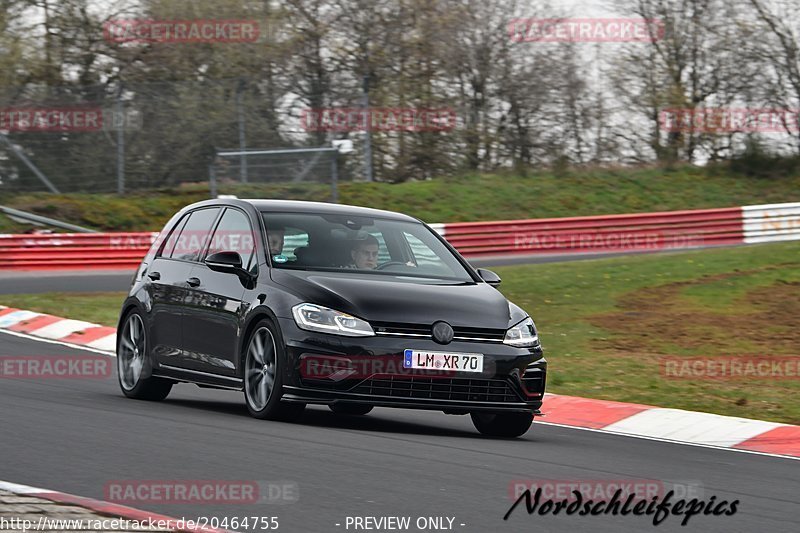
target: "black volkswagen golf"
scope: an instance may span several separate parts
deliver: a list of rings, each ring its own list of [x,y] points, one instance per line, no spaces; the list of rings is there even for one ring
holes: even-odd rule
[[[474,268],[432,228],[411,216],[381,210],[312,202],[225,199],[204,201],[185,207],[168,222],[138,268],[120,315],[117,345],[119,384],[126,397],[151,400],[164,400],[175,383],[193,383],[203,387],[242,390],[248,410],[256,418],[286,420],[298,418],[307,404],[328,405],[336,414],[365,415],[375,406],[436,410],[449,414],[470,414],[475,427],[485,435],[512,437],[525,434],[541,407],[545,386],[546,364],[533,319],[494,288],[501,280],[492,271]]]

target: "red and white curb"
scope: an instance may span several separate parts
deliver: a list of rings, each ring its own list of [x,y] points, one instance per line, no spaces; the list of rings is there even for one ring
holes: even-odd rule
[[[112,327],[102,326],[84,321],[68,319],[46,314],[0,306],[0,329],[64,343],[87,347],[98,351],[115,353],[116,349],[116,329]]]
[[[28,496],[51,501],[60,504],[67,504],[82,507],[101,515],[128,519],[142,522],[180,524],[180,520],[170,517],[117,504],[74,495],[0,480],[0,490],[8,491],[21,496]],[[201,528],[184,528],[170,528],[170,530],[194,533],[227,533],[223,530],[205,527]]]
[[[663,441],[711,447],[719,447],[796,458],[800,458],[800,426],[677,409],[663,408],[644,405],[550,394],[546,394],[543,409],[545,416],[542,420],[546,423]]]
[[[698,412],[611,401],[547,394],[543,409],[545,423],[686,444],[727,448],[796,458],[800,458],[800,426]],[[116,328],[0,306],[0,329],[71,345],[83,346],[111,355],[116,351]]]

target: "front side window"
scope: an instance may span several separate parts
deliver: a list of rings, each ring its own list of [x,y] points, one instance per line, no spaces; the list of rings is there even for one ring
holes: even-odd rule
[[[248,270],[252,268],[251,262],[255,256],[254,251],[255,243],[254,234],[247,216],[237,209],[227,208],[223,214],[210,240],[208,254],[225,251],[233,251],[240,254],[242,261],[242,267]]]
[[[331,215],[307,213],[263,212],[263,216],[268,234],[273,233],[270,253],[274,268],[351,272],[379,275],[403,276],[465,282],[474,281],[463,265],[437,237],[433,232],[420,223],[360,216]]]

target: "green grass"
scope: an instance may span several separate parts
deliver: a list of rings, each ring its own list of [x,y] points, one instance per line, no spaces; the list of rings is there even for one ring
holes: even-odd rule
[[[39,227],[17,222],[13,220],[2,214],[0,214],[0,234],[7,233],[22,233],[32,228]]]
[[[108,326],[116,327],[122,303],[126,296],[126,292],[111,292],[69,293],[54,292],[50,293],[0,295],[0,305],[39,312],[72,319],[82,320]]]
[[[659,361],[663,356],[743,356],[800,355],[800,242],[667,254],[632,256],[597,260],[496,268],[503,279],[501,291],[535,317],[550,366],[548,388],[550,392],[695,410],[788,423],[800,424],[800,380],[670,380],[661,375]],[[115,325],[124,293],[54,294],[0,296],[0,304]]]
[[[673,168],[577,169],[560,172],[542,171],[523,176],[512,174],[477,174],[395,184],[350,182],[340,184],[340,202],[405,212],[429,222],[446,222],[556,217],[734,206],[761,203],[800,201],[800,174],[777,177],[751,176],[733,173],[725,167],[702,168],[686,166]],[[73,194],[55,195],[47,193],[7,194],[0,198],[0,204],[13,207],[96,229],[125,231],[158,230],[173,213],[185,205],[208,197],[207,184],[191,184],[179,188],[129,193],[121,197],[114,194]],[[329,201],[331,187],[321,184],[248,185],[228,184],[220,187],[219,193],[235,194],[242,198],[253,197]]]
[[[800,379],[775,381],[761,379],[720,381],[664,379],[658,365],[662,356],[745,356],[800,355],[800,243],[785,243],[736,248],[538,265],[496,268],[503,279],[501,291],[535,317],[550,365],[549,388],[551,392],[688,409],[800,424]]]

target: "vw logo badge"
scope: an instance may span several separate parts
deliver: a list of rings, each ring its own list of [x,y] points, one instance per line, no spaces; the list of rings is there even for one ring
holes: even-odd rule
[[[433,324],[432,333],[432,337],[434,341],[440,344],[449,344],[453,340],[454,334],[453,328],[446,322],[442,321],[439,321]]]

